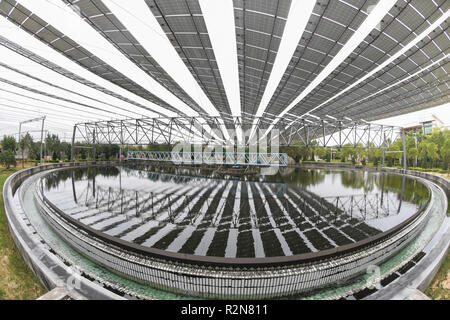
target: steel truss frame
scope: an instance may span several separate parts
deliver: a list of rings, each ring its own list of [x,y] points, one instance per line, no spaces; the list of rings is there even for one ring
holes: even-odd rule
[[[259,151],[263,153],[267,150],[267,140],[274,147],[282,146],[299,147],[325,147],[375,149],[388,149],[394,141],[401,137],[404,141],[404,129],[400,127],[370,123],[363,120],[339,119],[329,116],[325,119],[308,114],[301,118],[288,113],[283,118],[274,116],[256,117],[244,113],[242,117],[226,116],[219,117],[202,115],[198,117],[162,117],[115,120],[109,120],[76,124],[73,130],[72,147],[78,132],[84,142],[92,145],[101,144],[140,145],[165,144],[173,145],[179,143],[195,145],[237,146],[239,152],[246,151],[238,148],[260,145]],[[406,165],[406,151],[404,147],[403,156]]]
[[[163,117],[100,121],[75,124],[73,134],[74,141],[77,132],[86,143],[133,145],[164,144],[186,143],[193,144],[249,145],[257,139],[250,139],[249,131],[254,127],[261,137],[271,135],[271,139],[276,138],[279,146],[311,147],[366,148],[380,148],[384,145],[388,148],[392,142],[401,136],[401,127],[370,123],[362,120],[358,121],[347,119],[336,119],[332,118],[322,119],[308,115],[304,118],[296,117],[289,115],[282,118],[276,117],[253,117],[245,115],[241,117],[215,117],[211,116],[191,117]],[[242,131],[242,143],[237,143],[238,131]],[[225,127],[231,138],[227,139],[223,133]]]

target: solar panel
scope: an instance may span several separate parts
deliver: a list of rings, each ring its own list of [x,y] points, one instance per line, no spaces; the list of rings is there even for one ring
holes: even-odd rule
[[[383,19],[335,69],[324,77],[322,72],[327,68],[365,21],[379,1],[375,0],[319,0],[316,4],[294,53],[263,115],[269,123],[285,111],[302,92],[322,74],[321,82],[288,112],[293,116],[304,116],[310,113],[320,117],[327,115],[372,120],[422,109],[449,101],[450,93],[449,73],[450,62],[443,58],[450,53],[449,20],[445,21],[402,55],[373,74],[373,71],[401,50],[450,10],[450,1],[398,0]],[[270,79],[283,37],[290,10],[298,10],[298,2],[289,0],[232,0],[236,41],[239,93],[245,126],[250,127]],[[234,124],[226,91],[199,0],[145,0],[146,4],[199,86],[224,119],[226,127],[233,128]],[[144,86],[118,70],[14,0],[0,1],[0,14],[53,49],[95,74],[167,110],[182,115],[181,111]],[[204,107],[171,76],[108,8],[102,0],[62,0],[67,5],[76,6],[80,17],[138,67],[191,108],[206,117]],[[0,37],[0,43],[11,50],[77,82],[142,108],[148,107],[90,81],[20,46],[11,39]],[[10,84],[30,90],[25,86],[10,80]],[[367,75],[372,75],[352,88],[351,86]]]

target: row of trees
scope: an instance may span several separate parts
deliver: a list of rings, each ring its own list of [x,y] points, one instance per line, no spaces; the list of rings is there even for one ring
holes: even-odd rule
[[[421,132],[417,133],[413,132],[409,132],[406,136],[407,161],[409,167],[434,168],[439,168],[447,171],[450,167],[450,130],[444,129],[434,128],[430,135],[426,135]],[[403,150],[403,143],[401,140],[397,140],[391,145],[390,151],[399,151]],[[395,164],[399,157],[400,153],[394,153],[387,156],[390,165]]]
[[[406,145],[408,166],[413,167],[450,169],[450,130],[435,128],[430,135],[426,135],[420,132],[409,132],[406,136]],[[383,155],[383,149],[366,149],[361,145],[356,148],[350,144],[345,145],[345,148],[324,148],[313,144],[310,148],[280,146],[280,152],[286,153],[297,162],[314,161],[318,158],[328,162],[335,160],[345,162],[360,163],[364,165],[369,162],[375,165],[379,165]],[[2,143],[2,151],[0,155],[0,163],[8,166],[16,164],[14,155],[18,149],[26,151],[27,157],[31,160],[39,160],[40,154],[40,141],[35,142],[31,135],[27,134],[20,140],[20,147],[13,136],[4,136]],[[58,136],[54,134],[47,134],[43,148],[44,156],[50,156],[53,161],[68,160],[71,152],[71,143],[61,142]],[[387,149],[386,160],[387,167],[401,164],[403,145],[402,139],[398,139]],[[108,160],[118,158],[120,151],[119,145],[96,145],[96,159]],[[80,143],[75,143],[75,159],[92,159],[92,149],[87,145]],[[127,147],[124,152],[129,150],[150,151],[172,151],[172,145],[150,145],[146,146]]]
[[[408,132],[406,136],[406,144],[408,167],[435,168],[440,168],[447,171],[450,167],[450,130],[435,128],[430,135],[426,135],[421,132]],[[310,148],[286,147],[281,147],[279,152],[285,152],[297,162],[302,161],[315,161],[316,157],[329,162],[333,159],[343,162],[350,161],[354,164],[359,163],[365,164],[370,162],[374,165],[380,164],[383,154],[383,149],[365,149],[361,143],[356,149],[352,144],[346,144],[344,149],[318,147],[313,144]],[[387,166],[393,166],[398,165],[402,162],[403,140],[397,139],[387,150],[385,161]]]

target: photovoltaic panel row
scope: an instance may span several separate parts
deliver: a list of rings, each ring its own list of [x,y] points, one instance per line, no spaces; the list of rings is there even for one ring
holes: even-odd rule
[[[77,6],[82,17],[86,21],[107,39],[129,59],[133,62],[151,77],[161,84],[167,89],[197,112],[203,112],[200,106],[183,90],[143,47],[110,10],[105,6],[101,0],[64,0],[64,2]]]
[[[376,4],[376,1],[354,1],[353,6],[344,1],[318,1],[315,6],[302,37],[281,81],[276,90],[274,95],[271,100],[267,112],[277,114],[281,112],[310,84],[346,43],[367,16],[367,10],[369,6]]]
[[[220,74],[216,60],[198,0],[145,0],[147,4],[178,53],[198,83],[215,107],[222,113],[231,114],[230,109]]]
[[[11,0],[0,1],[0,14],[49,46],[93,73],[123,88],[167,109],[176,113],[180,113],[179,111],[158,97],[149,92],[139,85],[112,67],[68,37],[15,1]]]
[[[265,90],[279,47],[291,4],[291,0],[249,0],[234,0],[234,12],[235,18],[239,73],[241,104],[241,109],[245,112],[251,114],[255,114]]]
[[[400,24],[402,28],[407,30],[409,28],[402,22],[406,20],[402,14],[406,11],[406,16],[410,16],[412,11],[405,9],[413,4],[407,4],[404,8],[397,7],[393,9],[397,14],[390,13],[389,18],[385,18],[383,24],[385,24],[381,31],[374,31],[366,38],[364,42],[351,56],[352,60],[348,59],[331,75],[323,82],[321,88],[317,88],[296,107],[293,112],[303,114],[344,89],[385,61],[403,47],[402,43],[406,44],[418,35],[418,31],[411,29],[408,34],[404,33],[403,38],[397,39],[390,35],[391,30],[397,30]],[[403,79],[447,54],[450,43],[448,35],[448,21],[444,23],[427,37],[412,48],[404,55],[376,74],[326,106],[315,111],[316,115],[322,116],[326,114],[335,115],[342,112],[351,103]],[[441,16],[443,11],[449,9],[447,3],[442,7],[435,6],[435,11],[428,10],[429,16],[415,12],[415,24],[421,22],[420,30],[424,30]],[[385,41],[376,43],[384,47],[379,48],[373,44],[380,37],[388,37],[397,41],[392,43]],[[360,105],[359,108],[363,110],[374,110],[371,106]],[[381,114],[372,116],[380,118]],[[374,50],[380,53],[375,55]],[[352,115],[347,112],[348,117]],[[364,118],[370,120],[375,118]]]

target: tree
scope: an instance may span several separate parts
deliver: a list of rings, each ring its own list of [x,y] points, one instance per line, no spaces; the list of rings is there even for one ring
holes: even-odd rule
[[[418,146],[418,155],[420,159],[422,164],[420,165],[423,167],[427,167],[428,165],[433,168],[433,165],[438,158],[439,160],[438,147],[435,143],[425,140],[421,142],[420,142]]]
[[[9,136],[5,135],[3,138],[2,143],[2,150],[8,150],[14,153],[16,149],[17,145],[15,138],[13,136]]]
[[[7,169],[9,169],[11,165],[16,166],[16,161],[14,153],[10,150],[5,150],[0,153],[0,164],[5,165]]]
[[[361,147],[364,146],[360,143],[356,145],[356,149],[353,144],[348,143],[344,145],[340,153],[341,159],[348,159],[350,156],[350,160],[355,164],[357,159],[361,159],[366,155],[366,151]]]
[[[426,141],[421,141],[418,145],[418,155],[419,159],[421,162],[421,167],[425,167],[426,166],[427,156],[427,146],[428,142]]]
[[[325,157],[327,153],[327,152],[326,148],[321,147],[317,147],[315,150],[315,154],[321,159],[323,160]]]
[[[438,145],[432,142],[429,142],[427,146],[427,156],[431,159],[432,163],[431,162],[432,167],[434,167],[435,161],[439,159],[438,149]]]
[[[383,150],[375,147],[377,146],[372,142],[370,143],[369,144],[369,148],[367,154],[369,162],[370,161],[375,165],[373,166],[377,166],[382,156],[383,152]]]
[[[60,149],[61,157],[65,158],[69,158],[71,154],[71,144],[66,142],[61,142]]]
[[[28,150],[30,158],[31,156],[32,158],[33,148],[34,144],[32,136],[28,133],[23,137],[22,137],[20,141],[19,146],[22,151],[22,153],[26,150]]]
[[[414,148],[407,149],[407,157],[408,159],[413,161],[414,164],[414,161],[419,154],[418,149],[414,147]]]
[[[46,145],[47,153],[48,154],[52,155],[53,160],[56,160],[60,158],[61,144],[60,140],[58,136],[59,135],[51,134],[53,135],[47,134],[47,136],[45,140]]]
[[[441,155],[443,156],[446,170],[449,170],[450,166],[450,134],[447,134],[444,142],[442,147],[441,148]]]

